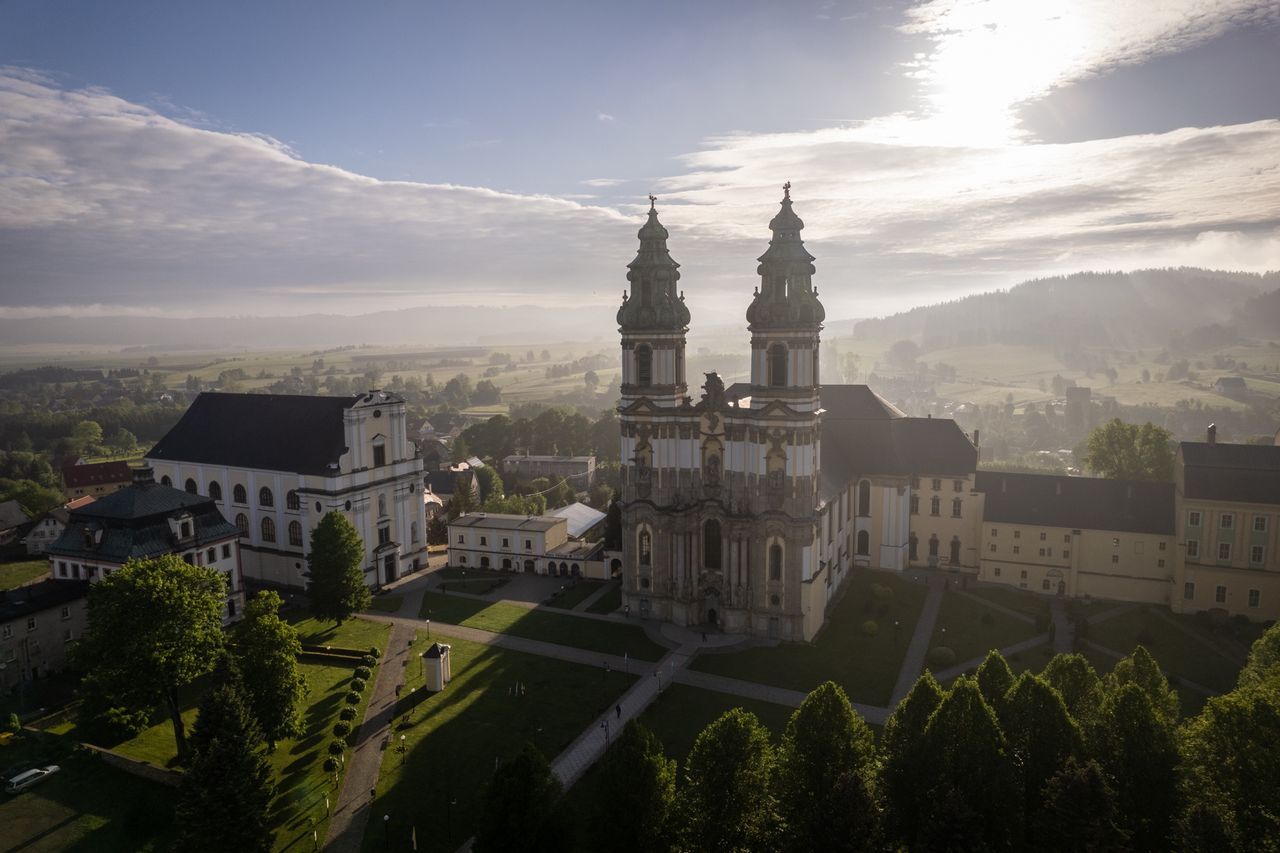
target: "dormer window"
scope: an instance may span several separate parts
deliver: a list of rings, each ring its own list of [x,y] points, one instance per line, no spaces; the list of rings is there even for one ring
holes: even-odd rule
[[[191,523],[189,520],[185,520],[180,523],[180,537],[184,539],[191,537]]]

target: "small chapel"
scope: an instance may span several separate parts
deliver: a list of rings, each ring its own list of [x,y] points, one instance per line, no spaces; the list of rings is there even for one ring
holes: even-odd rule
[[[820,385],[820,335],[826,315],[814,282],[815,262],[800,236],[805,225],[794,210],[788,182],[757,270],[759,279],[745,311],[751,349],[750,381],[726,387],[717,373],[706,374],[697,401],[688,392],[684,351],[691,317],[679,286],[680,266],[671,256],[653,195],[617,318],[622,346],[621,429],[623,548],[623,592],[631,613],[680,624],[786,640],[811,641],[850,571],[859,566],[901,571],[913,565],[975,567],[982,496],[974,490],[978,450],[952,420],[908,417],[864,385]]]

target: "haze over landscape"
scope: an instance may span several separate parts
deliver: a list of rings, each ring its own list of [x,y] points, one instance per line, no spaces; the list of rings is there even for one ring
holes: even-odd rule
[[[658,193],[693,317],[717,324],[740,317],[782,182],[794,183],[829,318],[869,317],[1051,274],[1182,265],[1257,272],[1280,268],[1280,13],[1267,2],[842,4],[802,3],[497,6],[406,5],[379,16],[342,4],[215,6],[137,3],[123,8],[11,1],[0,12],[0,317],[366,314],[419,306],[539,306],[555,310],[561,326],[610,325],[646,193]],[[492,313],[497,328],[519,319]]]

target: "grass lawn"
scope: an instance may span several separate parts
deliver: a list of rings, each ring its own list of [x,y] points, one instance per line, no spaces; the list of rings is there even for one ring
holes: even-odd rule
[[[485,595],[500,588],[508,583],[508,579],[502,578],[470,578],[465,580],[450,580],[442,582],[442,586],[449,591],[477,595]]]
[[[989,607],[978,601],[947,591],[944,595],[929,647],[948,646],[955,651],[957,664],[985,656],[989,650],[1002,648],[1031,638],[1041,633],[1031,624]]]
[[[784,644],[774,648],[756,648],[733,654],[707,654],[696,657],[692,669],[808,692],[829,678],[842,686],[852,701],[882,706],[888,703],[927,591],[925,587],[893,574],[855,569],[845,595],[828,614],[828,620],[813,644]],[[876,613],[877,602],[870,593],[872,583],[890,588],[894,592],[885,615]],[[861,630],[862,623],[873,617],[881,628],[875,636],[865,636]],[[896,632],[891,626],[896,619],[902,626]]]
[[[621,583],[616,583],[610,590],[603,595],[595,602],[587,607],[587,612],[606,614],[613,613],[621,607],[622,602]]]
[[[71,752],[69,741],[38,742],[23,735],[0,749],[0,764],[6,779],[21,769],[56,762],[62,771],[20,795],[4,795],[0,802],[0,849],[36,853],[71,850],[165,851],[172,844],[174,790],[110,767],[96,757]]]
[[[1139,643],[1146,648],[1171,678],[1188,680],[1223,694],[1233,688],[1244,659],[1230,658],[1214,651],[1178,626],[1149,611],[1147,607],[1141,607],[1120,616],[1088,626],[1088,640],[1127,656]],[[1190,625],[1194,620],[1190,617],[1174,617],[1187,620]]]
[[[383,851],[386,837],[380,815],[389,814],[392,849],[407,850],[411,828],[416,825],[419,850],[453,851],[474,832],[495,759],[507,759],[530,741],[551,760],[562,751],[631,684],[635,677],[456,639],[432,631],[432,641],[419,632],[410,657],[422,652],[434,641],[445,640],[451,647],[453,680],[442,693],[422,693],[421,667],[410,665],[392,739],[395,745],[403,735],[407,751],[402,756],[393,745],[384,754],[377,790],[379,794],[363,844],[364,851]],[[511,688],[518,682],[525,688],[522,696],[512,697]],[[403,724],[403,713],[409,713],[410,724]]]
[[[375,646],[383,650],[390,631],[390,626],[386,624],[354,618],[346,621],[341,626],[337,626],[331,621],[322,621],[309,617],[303,612],[282,613],[295,627],[303,644],[330,645],[339,647],[366,650]]]
[[[547,604],[551,607],[570,610],[574,608],[601,588],[604,582],[590,581],[579,581],[576,585],[564,588],[564,591]]]
[[[1008,587],[998,586],[971,586],[967,589],[968,593],[1000,606],[1025,614],[1033,618],[1040,617],[1048,619],[1050,607],[1050,599],[1042,595]]]
[[[421,617],[484,630],[622,656],[625,652],[637,660],[658,661],[668,649],[651,641],[640,626],[625,625],[529,609],[500,602],[494,603],[436,593],[428,593],[424,596]]]
[[[40,578],[49,573],[49,563],[47,559],[36,559],[0,564],[0,590],[9,590],[25,585]]]
[[[382,612],[393,613],[399,610],[403,603],[403,596],[392,594],[373,596],[369,609]]]

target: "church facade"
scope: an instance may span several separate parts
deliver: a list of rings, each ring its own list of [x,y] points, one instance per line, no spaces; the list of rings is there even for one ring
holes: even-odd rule
[[[759,261],[759,281],[746,312],[751,350],[751,380],[727,388],[717,374],[707,374],[697,402],[689,396],[684,349],[690,316],[679,287],[680,272],[667,247],[668,236],[652,203],[636,257],[628,266],[629,290],[617,315],[622,344],[621,431],[623,530],[623,587],[628,607],[640,616],[787,640],[811,640],[824,622],[827,608],[855,566],[901,570],[910,565],[976,566],[980,496],[972,491],[978,451],[953,421],[908,418],[865,386],[821,386],[819,339],[825,312],[813,281],[815,265],[800,236],[804,223],[794,211],[788,184],[778,213],[769,224],[773,239]],[[923,497],[932,522],[912,524]]]

